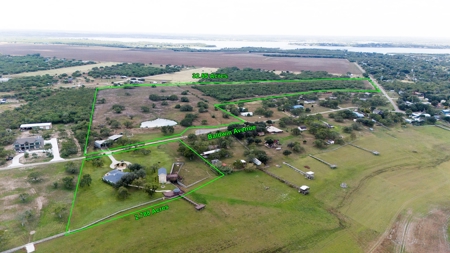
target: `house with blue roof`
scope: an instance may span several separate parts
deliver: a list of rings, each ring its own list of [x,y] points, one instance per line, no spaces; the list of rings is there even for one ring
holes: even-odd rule
[[[291,108],[296,109],[302,109],[305,107],[302,105],[295,105]]]
[[[166,168],[165,168],[161,167],[163,168],[158,169],[158,173],[159,183],[164,184],[166,183],[167,177],[167,172]]]
[[[101,179],[105,182],[111,185],[115,186],[120,179],[125,175],[129,173],[127,172],[123,172],[119,170],[111,170],[110,172],[106,173],[104,177]]]

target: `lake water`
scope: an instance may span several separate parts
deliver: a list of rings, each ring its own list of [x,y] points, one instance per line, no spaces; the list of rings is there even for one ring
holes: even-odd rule
[[[178,39],[160,39],[138,38],[118,38],[94,37],[90,39],[114,41],[129,42],[143,42],[165,43],[181,44],[202,43],[208,45],[214,45],[217,47],[191,47],[197,49],[211,49],[209,50],[228,48],[255,47],[289,49],[320,49],[343,50],[347,50],[353,52],[381,53],[385,54],[394,53],[406,53],[429,54],[450,54],[450,49],[437,49],[415,48],[385,48],[363,47],[354,47],[312,46],[307,46],[289,45],[289,43],[296,41],[250,41],[238,40],[234,41],[212,40],[200,40]]]
[[[140,128],[149,128],[156,127],[169,126],[173,126],[178,124],[176,122],[172,120],[162,119],[158,118],[158,119],[150,121],[146,121],[141,123]]]

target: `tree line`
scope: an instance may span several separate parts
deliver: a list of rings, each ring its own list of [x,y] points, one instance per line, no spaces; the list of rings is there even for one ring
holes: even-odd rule
[[[43,57],[38,54],[28,54],[23,56],[0,55],[0,75],[3,74],[4,75],[21,73],[26,72],[31,72],[61,68],[79,66],[96,63],[92,61],[84,61],[72,59],[70,60],[64,58],[62,59],[58,59],[55,57]]]
[[[332,78],[336,78],[340,76],[331,75],[325,71],[315,71],[317,72],[309,71],[303,71],[299,74],[295,74],[291,72],[287,71],[282,71],[280,75],[276,74],[274,70],[266,70],[260,69],[246,68],[240,69],[236,67],[228,67],[224,68],[221,68],[214,72],[216,74],[224,74],[228,75],[228,79],[223,81],[236,81],[269,80],[281,80],[304,79]],[[201,82],[217,82],[217,79],[211,78],[203,78],[198,81]]]
[[[140,63],[122,63],[124,64],[119,64],[111,66],[101,67],[94,67],[90,72],[89,70],[88,75],[94,78],[100,78],[104,76],[111,76],[116,75],[125,76],[142,77],[155,75],[167,73],[171,73],[180,71],[183,67],[179,66],[165,65],[165,67],[155,67],[147,65]]]
[[[278,83],[243,84],[241,85],[199,85],[192,87],[203,92],[206,96],[210,96],[222,101],[225,101],[240,98],[278,94],[290,93],[314,90],[350,89],[364,89],[364,85],[363,81],[357,80],[323,80],[319,81],[309,81],[294,83],[296,82]]]

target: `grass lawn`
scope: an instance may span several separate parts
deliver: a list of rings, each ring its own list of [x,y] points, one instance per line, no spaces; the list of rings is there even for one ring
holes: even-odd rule
[[[205,210],[197,211],[187,202],[180,199],[169,203],[169,210],[141,220],[135,221],[131,216],[93,228],[65,237],[39,245],[37,252],[56,252],[64,249],[63,245],[75,251],[95,252],[99,249],[131,252],[144,250],[154,252],[235,252],[271,250],[297,251],[311,249],[316,243],[341,230],[338,219],[323,209],[322,203],[313,197],[300,195],[294,190],[276,181],[260,172],[248,173],[241,172],[223,178],[189,195],[193,200],[207,205]],[[146,236],[138,236],[151,226],[151,240]],[[358,251],[358,246],[354,243],[346,246],[348,251]],[[120,236],[121,240],[109,240]],[[270,190],[264,190],[264,186],[268,186]],[[131,225],[135,229],[129,229]]]

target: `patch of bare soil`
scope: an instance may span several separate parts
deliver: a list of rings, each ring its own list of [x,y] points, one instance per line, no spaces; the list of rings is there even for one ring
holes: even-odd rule
[[[450,210],[442,209],[432,209],[429,213],[424,216],[414,215],[409,211],[405,214],[400,214],[387,235],[379,246],[374,252],[380,253],[385,252],[397,252],[426,253],[432,252],[435,253],[446,253],[450,252],[450,245],[447,238],[447,226],[450,215]]]

